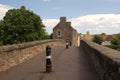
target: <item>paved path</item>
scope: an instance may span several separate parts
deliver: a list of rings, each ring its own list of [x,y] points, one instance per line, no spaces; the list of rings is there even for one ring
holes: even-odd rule
[[[19,65],[19,66],[14,67],[9,70],[5,72],[0,73],[0,80],[99,80],[99,79],[96,72],[95,71],[93,65],[92,66],[88,56],[85,55],[81,48],[74,47],[68,48],[70,49],[66,49],[63,47],[58,47],[53,49],[52,50],[52,57],[53,67],[53,71],[50,73],[45,73],[45,53],[41,54],[40,54],[32,59]]]

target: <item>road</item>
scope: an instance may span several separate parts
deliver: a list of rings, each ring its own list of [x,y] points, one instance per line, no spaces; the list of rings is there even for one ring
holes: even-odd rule
[[[91,62],[88,56],[82,51],[81,47],[70,47],[69,49],[65,49],[65,47],[55,47],[57,48],[52,49],[52,72],[48,73],[45,72],[45,61],[46,61],[45,57],[45,52],[41,53],[33,58],[23,63],[8,70],[0,73],[0,80],[100,80],[98,75],[95,70],[94,67]]]

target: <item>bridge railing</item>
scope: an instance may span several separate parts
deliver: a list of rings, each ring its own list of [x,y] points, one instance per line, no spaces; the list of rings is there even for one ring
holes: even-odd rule
[[[111,49],[97,44],[86,40],[81,40],[81,43],[80,44],[82,48],[85,52],[85,53],[89,55],[92,61],[95,66],[95,67],[99,74],[101,78],[101,80],[120,80],[120,52],[115,50],[113,50]]]
[[[19,64],[37,55],[38,54],[43,52],[43,50],[44,52],[47,44],[48,46],[48,44],[52,47],[65,45],[65,42],[62,40],[52,39],[54,40],[46,40],[36,41],[19,44],[13,45],[0,46],[0,72],[10,68],[11,67]]]

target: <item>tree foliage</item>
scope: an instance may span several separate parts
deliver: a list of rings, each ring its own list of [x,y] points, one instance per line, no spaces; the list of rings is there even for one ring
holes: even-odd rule
[[[120,44],[120,34],[118,34],[117,37],[112,39],[111,42],[113,45],[119,46]]]
[[[31,11],[30,10],[26,10],[25,6],[23,6],[19,9],[14,9],[8,10],[8,11],[3,19],[3,21],[0,21],[0,44],[5,44],[3,45],[10,44],[19,43],[31,41],[36,40],[40,40],[45,38],[46,35],[47,37],[47,33],[44,28],[46,26],[44,26],[40,17]]]
[[[101,35],[106,35],[106,33],[101,33]]]
[[[53,39],[53,34],[52,32],[49,36],[50,39]]]
[[[103,38],[99,35],[95,35],[93,39],[93,42],[100,44],[103,42]]]

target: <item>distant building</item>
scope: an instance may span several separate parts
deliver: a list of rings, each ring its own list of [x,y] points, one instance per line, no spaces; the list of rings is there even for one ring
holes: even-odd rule
[[[106,41],[102,42],[101,46],[102,45],[111,45],[111,41]]]
[[[103,41],[101,45],[111,45],[111,40],[116,37],[117,37],[117,34],[114,34],[110,35],[101,35],[104,41],[104,43]]]
[[[60,17],[60,21],[53,29],[53,39],[63,39],[64,41],[68,41],[69,44],[73,46],[78,46],[80,41],[79,38],[79,36],[76,30],[71,26],[71,22],[66,22],[66,17]]]
[[[114,38],[117,37],[117,34],[114,34],[110,35],[102,35],[103,40],[106,41],[110,41]]]
[[[85,39],[91,41],[92,41],[94,36],[92,35],[88,32],[85,32],[87,33],[83,35],[83,39]]]

